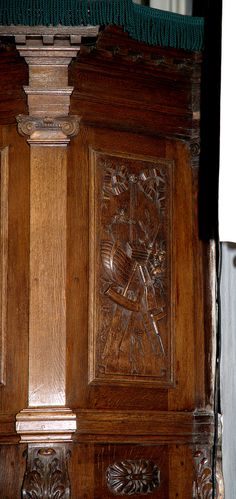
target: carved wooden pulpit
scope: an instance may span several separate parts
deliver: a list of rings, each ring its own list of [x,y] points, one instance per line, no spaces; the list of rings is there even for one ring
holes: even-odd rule
[[[1,78],[0,98],[1,222],[0,288],[1,332],[0,496],[4,499],[30,498],[105,499],[122,496],[181,499],[213,497],[215,486],[212,471],[214,458],[215,262],[214,243],[200,241],[198,222],[198,190],[201,54],[196,48],[148,43],[118,26],[71,25],[45,26],[10,22],[0,28],[1,40],[0,64]]]

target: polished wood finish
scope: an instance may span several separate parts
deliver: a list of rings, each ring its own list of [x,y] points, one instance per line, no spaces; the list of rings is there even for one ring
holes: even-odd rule
[[[30,305],[29,328],[30,339],[29,374],[29,406],[55,405],[63,406],[65,402],[65,373],[63,369],[66,345],[66,309],[65,305],[66,239],[66,161],[64,151],[60,149],[33,147],[31,153],[31,209],[30,228],[31,247],[30,266]],[[45,368],[42,372],[42,358],[44,358]],[[50,359],[47,359],[47,354],[50,354]]]
[[[4,253],[8,271],[7,287],[3,287],[7,298],[5,385],[1,386],[0,440],[1,444],[0,466],[18,459],[18,477],[14,477],[10,466],[7,475],[12,485],[8,494],[5,478],[0,480],[1,497],[12,499],[30,494],[30,479],[39,472],[41,488],[48,496],[52,458],[63,483],[58,483],[64,496],[74,499],[108,499],[128,491],[162,499],[188,499],[201,490],[201,470],[196,463],[202,453],[209,457],[205,465],[211,485],[210,467],[214,434],[214,277],[214,244],[199,240],[198,199],[199,121],[201,55],[149,46],[131,40],[120,28],[109,27],[99,33],[97,42],[85,39],[78,55],[69,66],[68,80],[65,65],[59,70],[53,46],[55,33],[45,33],[35,51],[29,48],[33,34],[17,33],[31,64],[29,82],[24,59],[18,56],[12,41],[2,42],[2,50],[3,84],[10,87],[7,103],[0,88],[0,149],[8,152],[8,223],[3,231],[8,235],[8,251]],[[22,85],[28,85],[29,107],[35,116],[28,115]],[[68,116],[68,94],[65,86],[74,87]],[[48,96],[52,90],[59,100],[58,108]],[[144,316],[151,321],[153,337],[145,326]],[[12,118],[12,108],[18,118],[19,134]],[[67,47],[71,44],[70,33],[65,33]],[[131,483],[127,484],[127,469],[131,469]],[[10,85],[9,72],[18,77]],[[119,491],[115,486],[116,472],[119,479]],[[27,443],[27,456],[21,456]],[[45,58],[51,63],[45,70]]]
[[[6,382],[6,345],[7,323],[7,286],[8,264],[8,214],[9,208],[8,204],[9,182],[9,148],[5,146],[0,152],[0,162],[1,176],[0,185],[1,207],[1,220],[0,224],[1,230],[1,238],[0,242],[1,252],[1,266],[0,303],[1,329],[0,346],[0,383],[5,384]]]

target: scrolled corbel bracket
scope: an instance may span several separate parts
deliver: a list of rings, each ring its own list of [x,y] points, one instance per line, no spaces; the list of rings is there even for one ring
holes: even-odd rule
[[[70,142],[70,138],[76,136],[79,131],[80,117],[74,115],[51,117],[43,117],[23,115],[17,116],[18,130],[21,136],[28,137],[27,141],[30,145],[47,146],[65,146]]]
[[[71,499],[71,486],[68,471],[68,460],[71,453],[68,445],[58,444],[29,444],[27,451],[27,463],[22,488],[22,494],[21,496],[23,499],[48,497],[53,498]]]

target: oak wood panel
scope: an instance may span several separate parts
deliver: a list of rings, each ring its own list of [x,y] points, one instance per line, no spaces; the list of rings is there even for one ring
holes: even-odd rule
[[[21,58],[15,46],[13,38],[2,38],[0,42],[0,65],[1,75],[0,98],[0,124],[15,124],[15,116],[18,114],[27,112],[26,96],[22,87],[28,83],[28,67],[23,58]]]
[[[0,474],[1,478],[0,483],[0,495],[2,499],[21,499],[21,489],[25,468],[25,458],[24,456],[25,446],[13,445],[0,445]]]
[[[143,43],[138,44],[119,28],[108,27],[100,34],[96,44],[82,47],[79,57],[71,64],[70,82],[75,88],[71,104],[71,110],[74,114],[79,107],[84,122],[104,126],[129,130],[136,130],[144,134],[148,133],[189,138],[193,136],[198,125],[199,116],[195,123],[192,119],[193,112],[198,113],[199,109],[198,88],[200,80],[200,69],[201,55],[157,47],[148,47]]]
[[[0,384],[6,384],[6,352],[7,330],[7,286],[8,264],[8,213],[9,209],[8,205],[9,183],[9,148],[7,147],[0,149],[0,198],[1,210],[0,233],[0,321],[1,325],[0,340]]]
[[[175,304],[175,356],[176,384],[174,388],[169,390],[169,410],[194,410],[196,401],[195,385],[196,381],[195,374],[196,359],[200,356],[198,365],[202,362],[201,358],[205,332],[203,327],[199,326],[199,334],[195,334],[195,319],[199,306],[202,310],[202,304],[195,303],[194,289],[202,289],[202,273],[195,275],[194,266],[201,268],[201,252],[198,246],[193,249],[192,235],[197,233],[197,228],[192,199],[194,190],[193,173],[188,164],[189,160],[188,146],[179,142],[153,139],[120,132],[109,132],[109,143],[107,139],[108,131],[83,127],[79,138],[74,141],[70,148],[69,168],[71,177],[68,182],[68,188],[73,197],[69,193],[68,243],[68,254],[73,255],[69,261],[69,276],[67,292],[69,306],[68,319],[68,333],[70,339],[74,329],[73,346],[68,352],[68,371],[71,377],[68,384],[69,402],[73,407],[124,408],[166,409],[164,390],[157,391],[155,397],[153,391],[144,390],[140,387],[136,390],[119,386],[117,387],[88,386],[87,361],[85,353],[87,349],[87,325],[86,312],[88,304],[87,293],[83,283],[82,289],[75,277],[80,275],[82,279],[88,279],[88,221],[88,191],[88,154],[89,148],[120,154],[151,156],[175,161],[175,180],[173,194],[173,267],[172,271],[174,284],[172,299]],[[80,374],[83,383],[76,383],[75,368]],[[78,236],[83,223],[83,240]],[[71,282],[74,290],[72,299]],[[78,311],[83,309],[82,317]],[[75,293],[77,288],[77,298]]]
[[[212,363],[212,304],[210,259],[208,245],[200,242],[198,236],[197,171],[190,167],[198,162],[199,145],[193,152],[188,141],[198,140],[200,62],[201,56],[170,49],[151,48],[133,41],[119,29],[109,27],[100,35],[97,46],[85,47],[76,61],[71,66],[70,83],[76,87],[72,99],[71,113],[82,115],[82,126],[79,134],[68,147],[68,169],[62,152],[48,148],[33,148],[33,170],[31,180],[35,204],[31,202],[31,222],[32,252],[29,256],[29,147],[12,126],[3,129],[0,147],[9,146],[9,256],[8,301],[7,384],[0,388],[2,395],[0,425],[0,442],[17,442],[14,430],[14,414],[27,406],[29,262],[31,262],[30,365],[30,387],[32,391],[31,405],[42,403],[65,404],[77,413],[77,427],[69,467],[73,499],[104,499],[114,497],[106,482],[107,468],[121,463],[122,474],[127,466],[141,466],[142,462],[155,462],[160,471],[160,486],[148,495],[164,499],[189,498],[192,492],[193,472],[193,444],[211,445],[214,428],[212,413],[194,411],[212,400]],[[90,191],[95,172],[90,170],[91,150],[115,157],[164,160],[173,164],[172,213],[172,265],[168,260],[172,281],[172,292],[168,297],[172,306],[172,335],[174,386],[147,387],[142,381],[132,384],[126,381],[92,384],[89,375],[89,350],[88,331],[91,312],[91,298],[89,294],[90,249],[98,222],[91,228],[92,205]],[[4,79],[15,92],[15,96],[6,101],[6,115],[4,115],[4,95],[0,92],[0,122],[11,122],[13,106],[17,109],[25,106],[25,98],[19,86],[26,76],[24,64],[11,48],[4,56],[8,62],[9,74],[3,71]],[[23,479],[21,448],[9,447],[2,455],[8,466],[7,479],[12,480],[10,491],[12,498],[20,497],[20,483]],[[11,458],[21,462],[18,477],[14,477],[10,465]],[[42,270],[45,277],[40,283],[34,280]],[[8,492],[7,483],[3,477],[3,498]],[[50,331],[45,328],[45,316],[50,322]],[[37,349],[38,355],[32,355],[32,346]],[[38,285],[42,297],[38,300]],[[17,60],[15,71],[12,60]],[[64,369],[66,355],[66,374]]]
[[[9,147],[9,179],[8,202],[8,266],[7,289],[7,321],[6,362],[6,385],[0,388],[0,404],[2,413],[16,414],[19,410],[27,404],[28,366],[28,307],[29,291],[28,276],[29,254],[29,147],[17,134],[16,125],[1,127],[1,147]]]
[[[54,148],[32,146],[31,151],[31,213],[30,222],[31,242],[30,265],[30,304],[29,327],[29,402],[30,406],[55,405],[63,405],[65,401],[65,376],[66,324],[65,284],[66,276],[66,149],[62,147]],[[42,359],[44,359],[44,369],[42,369]]]
[[[175,445],[169,446],[169,497],[175,499],[177,498],[180,499],[185,497],[190,499],[192,496],[192,490],[194,478],[193,454],[193,450],[191,446],[181,446],[183,445]]]
[[[185,145],[176,142],[167,144],[167,157],[175,157],[176,166],[176,172],[175,176],[176,180],[173,201],[173,223],[174,227],[173,246],[173,261],[176,263],[174,269],[175,275],[174,280],[173,298],[175,301],[175,325],[176,385],[174,389],[170,389],[168,397],[170,410],[190,410],[195,408],[195,350],[197,356],[197,346],[195,342],[194,301],[193,272],[194,261],[193,260],[193,246],[192,242],[193,222],[192,199],[193,194],[192,177],[192,172],[188,162],[188,151]]]
[[[77,410],[77,431],[75,437],[76,441],[103,441],[110,442],[114,438],[116,442],[120,441],[131,442],[140,441],[152,443],[160,442],[199,443],[212,442],[212,436],[214,429],[214,421],[213,414],[209,413],[196,413],[169,411],[139,411],[135,410],[131,411],[113,411],[102,410]]]
[[[86,444],[75,445],[71,446],[71,457],[68,463],[68,467],[71,484],[71,497],[74,498],[92,499],[95,497],[94,492],[94,446],[92,443]]]
[[[88,338],[87,334],[88,322],[88,295],[89,249],[89,213],[88,184],[89,180],[88,173],[89,169],[88,154],[89,147],[113,151],[112,145],[114,141],[118,150],[138,154],[142,150],[143,155],[150,153],[150,143],[140,137],[139,146],[132,135],[129,139],[121,133],[114,134],[111,142],[107,140],[107,131],[89,129],[82,127],[79,136],[69,145],[68,212],[68,256],[68,276],[67,299],[68,309],[67,325],[68,343],[69,347],[67,361],[68,382],[67,387],[68,398],[67,402],[71,407],[124,408],[130,408],[134,407],[141,409],[144,405],[147,410],[156,408],[165,409],[167,400],[163,390],[158,393],[158,397],[154,398],[152,390],[147,388],[113,387],[108,385],[105,389],[100,386],[88,386]],[[163,151],[163,144],[154,142],[158,151]],[[81,281],[75,280],[76,276],[80,276]],[[84,227],[81,233],[81,223]],[[78,384],[78,378],[82,380]]]

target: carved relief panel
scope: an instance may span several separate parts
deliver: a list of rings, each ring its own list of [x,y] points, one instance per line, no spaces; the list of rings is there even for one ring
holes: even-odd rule
[[[172,379],[171,279],[172,275],[171,268],[171,199],[173,162],[160,159],[146,159],[138,157],[129,157],[92,152],[91,159],[91,186],[90,269],[91,339],[90,380],[126,382],[142,381],[147,383],[170,384]]]

